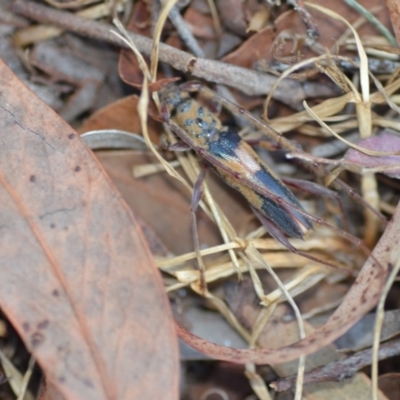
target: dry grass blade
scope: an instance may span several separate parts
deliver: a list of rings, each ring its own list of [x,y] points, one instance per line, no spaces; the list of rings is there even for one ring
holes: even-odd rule
[[[315,121],[316,121],[324,128],[339,140],[346,144],[347,146],[359,151],[365,154],[372,156],[386,156],[397,155],[398,153],[397,151],[391,152],[381,152],[368,149],[357,145],[348,141],[340,136],[317,116],[313,110],[309,107],[305,101],[303,103],[304,107],[309,113]]]
[[[10,383],[10,385],[14,394],[19,397],[25,395],[25,400],[33,400],[33,396],[29,393],[25,393],[26,386],[24,385],[25,381],[25,377],[21,373],[16,367],[8,358],[4,353],[4,352],[0,350],[0,359],[2,368],[4,372],[5,377]]]
[[[64,1],[52,0],[45,0],[46,3],[52,5],[53,7],[62,9],[65,8],[71,9],[80,8],[86,5],[92,4],[97,2],[97,0],[69,0],[65,2]]]
[[[250,245],[246,250],[247,255],[249,256],[250,260],[254,260],[264,266],[268,272],[273,278],[277,284],[284,297],[288,302],[291,306],[295,314],[299,329],[299,336],[301,340],[305,340],[305,332],[303,320],[299,309],[292,296],[278,276],[270,266],[269,264],[254,247]],[[297,374],[295,397],[295,400],[301,400],[305,366],[305,356],[303,353],[299,358],[299,362]]]
[[[167,0],[162,3],[162,8],[154,30],[154,41],[153,48],[151,54],[151,65],[150,72],[152,80],[153,81],[157,80],[156,79],[158,65],[159,53],[160,38],[161,36],[162,30],[170,12],[177,2],[177,0]]]

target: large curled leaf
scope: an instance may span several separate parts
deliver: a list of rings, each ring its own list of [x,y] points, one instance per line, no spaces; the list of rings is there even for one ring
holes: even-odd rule
[[[49,383],[67,399],[114,399],[155,398],[172,399],[177,398],[178,362],[176,340],[166,297],[159,277],[138,224],[119,194],[87,147],[70,127],[38,99],[1,62],[0,67],[0,237],[0,305],[43,369]]]

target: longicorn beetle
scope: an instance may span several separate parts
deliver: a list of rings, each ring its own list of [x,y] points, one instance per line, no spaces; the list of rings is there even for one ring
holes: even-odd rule
[[[193,149],[226,183],[241,193],[248,202],[256,215],[269,233],[290,251],[326,265],[336,267],[334,264],[298,250],[289,242],[288,237],[303,239],[313,227],[312,221],[323,223],[321,219],[312,216],[305,212],[299,201],[277,176],[258,155],[238,134],[232,127],[223,125],[217,115],[201,104],[191,96],[191,92],[199,91],[200,87],[198,83],[187,83],[182,85],[166,88],[161,93],[162,104],[161,116],[181,141],[175,148],[181,151]],[[192,211],[196,209],[201,197],[200,189],[204,176],[203,172],[196,183],[192,201]],[[370,255],[369,250],[357,239],[350,234],[328,224],[324,223],[352,242],[359,245]],[[196,250],[201,274],[201,285],[205,288],[204,269],[197,246]],[[330,192],[329,189],[320,188],[321,191]],[[277,138],[283,138],[275,132]],[[173,145],[170,149],[175,150]],[[195,225],[195,215],[193,220]]]

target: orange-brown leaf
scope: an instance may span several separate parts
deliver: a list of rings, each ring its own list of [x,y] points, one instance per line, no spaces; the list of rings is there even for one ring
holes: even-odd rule
[[[167,300],[159,277],[138,224],[125,203],[90,151],[71,128],[37,98],[1,62],[0,67],[1,107],[0,208],[0,306],[14,326],[43,369],[48,381],[67,399],[92,399],[177,398],[178,362],[176,341]]]

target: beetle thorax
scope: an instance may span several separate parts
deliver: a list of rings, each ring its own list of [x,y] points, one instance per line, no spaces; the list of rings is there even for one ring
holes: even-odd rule
[[[169,97],[168,102],[171,120],[184,129],[185,133],[194,141],[199,145],[203,145],[216,137],[223,127],[220,121],[216,115],[193,99],[192,99],[188,93],[183,92],[179,94],[175,93]]]

